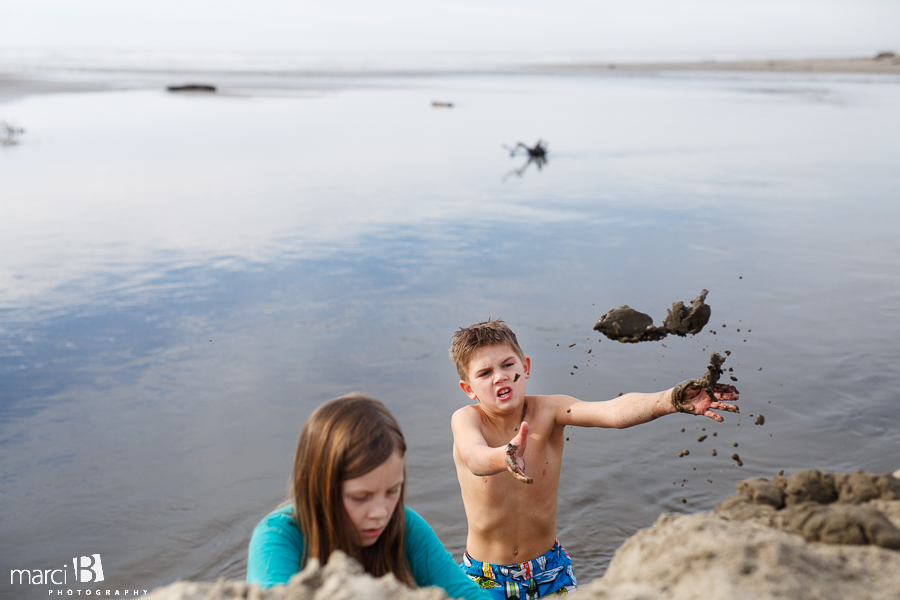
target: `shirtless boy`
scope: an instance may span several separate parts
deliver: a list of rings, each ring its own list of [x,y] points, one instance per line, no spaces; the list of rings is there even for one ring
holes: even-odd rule
[[[529,599],[572,592],[577,586],[570,559],[556,538],[557,501],[565,426],[626,428],[677,412],[686,412],[723,421],[713,410],[739,412],[736,406],[721,401],[737,401],[739,392],[732,386],[716,384],[713,399],[704,390],[682,386],[657,393],[629,393],[608,401],[584,402],[566,395],[525,395],[525,382],[530,376],[531,361],[522,351],[513,332],[499,318],[458,330],[454,335],[450,353],[460,375],[460,387],[474,403],[455,411],[451,422],[454,439],[453,454],[468,522],[467,548],[461,568],[497,599]]]

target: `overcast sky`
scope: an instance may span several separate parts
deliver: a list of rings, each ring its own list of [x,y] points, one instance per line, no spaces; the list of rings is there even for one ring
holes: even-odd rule
[[[445,1],[411,0],[0,0],[0,49],[77,50],[233,51],[354,52],[502,53],[687,56],[724,57],[866,55],[885,50],[900,51],[900,0],[465,0]]]

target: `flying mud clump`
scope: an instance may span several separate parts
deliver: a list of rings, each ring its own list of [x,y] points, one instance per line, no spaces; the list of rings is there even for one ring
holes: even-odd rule
[[[610,310],[598,320],[593,329],[604,334],[607,338],[625,343],[632,343],[661,340],[669,334],[682,336],[699,333],[710,319],[711,309],[704,303],[709,290],[704,289],[691,303],[688,308],[682,301],[674,303],[663,321],[663,325],[659,327],[653,326],[653,319],[648,315],[635,310],[626,305]]]

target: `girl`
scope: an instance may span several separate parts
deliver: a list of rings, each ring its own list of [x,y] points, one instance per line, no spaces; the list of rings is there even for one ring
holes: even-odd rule
[[[340,550],[359,561],[368,573],[377,578],[389,573],[411,587],[435,585],[444,589],[450,597],[483,600],[489,597],[460,570],[428,524],[416,513],[404,505],[405,479],[405,440],[395,419],[380,402],[360,395],[352,394],[328,401],[313,412],[302,430],[295,457],[293,480],[293,503],[272,512],[254,529],[249,546],[247,581],[265,587],[285,583],[313,557],[325,564],[333,550]]]

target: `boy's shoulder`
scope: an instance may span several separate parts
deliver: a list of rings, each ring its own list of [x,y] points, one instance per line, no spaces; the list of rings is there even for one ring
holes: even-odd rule
[[[457,409],[453,414],[451,418],[451,423],[473,423],[480,420],[484,413],[478,403],[463,406]]]
[[[525,395],[526,415],[547,412],[556,413],[561,404],[568,406],[579,400],[570,396],[559,394],[551,394],[547,395]],[[485,415],[479,403],[472,403],[459,408],[454,412],[451,418],[452,422],[461,424],[468,423],[474,424],[480,422]]]

